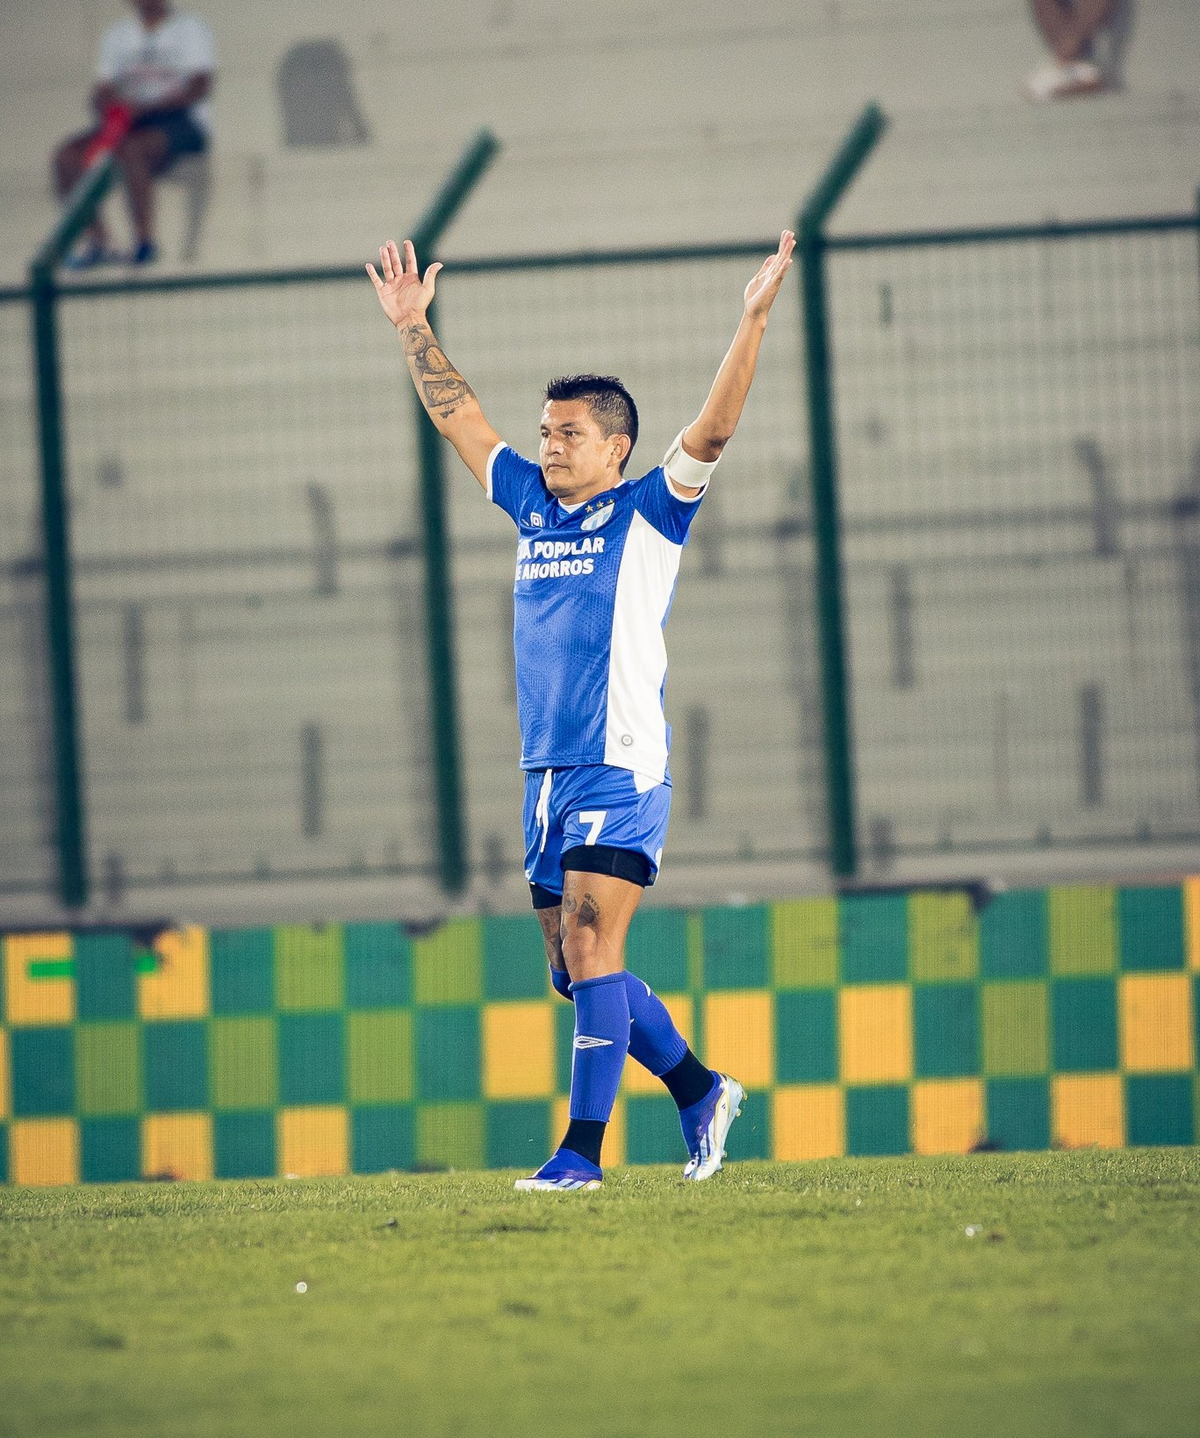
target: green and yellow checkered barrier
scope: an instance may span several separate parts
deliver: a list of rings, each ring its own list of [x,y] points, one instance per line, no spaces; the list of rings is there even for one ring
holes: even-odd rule
[[[163,932],[144,948],[131,933],[13,933],[4,938],[0,1000],[0,1178],[23,1185],[131,1179],[312,1175],[428,1168],[531,1167],[542,1161],[566,1119],[574,1009],[551,991],[533,915],[453,921],[416,938],[392,922]],[[968,892],[914,891],[690,911],[644,909],[631,928],[627,963],[660,993],[681,1029],[708,1064],[735,1073],[748,1089],[743,1118],[731,1132],[730,1156],[804,1160],[843,1155],[962,1152],[973,1148],[1192,1143],[1200,1130],[1196,1021],[1200,1008],[1200,878],[1176,886],[1059,888],[1001,893],[976,906]],[[659,1084],[630,1061],[605,1149],[606,1163],[681,1161],[681,1144],[673,1105]]]

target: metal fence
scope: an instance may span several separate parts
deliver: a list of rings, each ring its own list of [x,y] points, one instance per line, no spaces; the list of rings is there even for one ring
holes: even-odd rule
[[[830,259],[858,800],[864,843],[879,852],[1054,847],[1194,839],[1200,829],[1197,546],[1200,496],[1200,279],[1195,228],[1142,222],[956,236],[888,237],[836,242]]]
[[[846,778],[858,860],[1024,848],[1200,839],[1200,269],[1195,218],[1015,231],[822,239],[837,455],[849,750]],[[154,884],[439,873],[439,742],[431,715],[420,444],[402,362],[358,267],[311,276],[243,276],[64,287],[55,298],[60,335],[88,880],[111,897]],[[830,846],[820,611],[804,399],[804,335],[798,285],[778,303],[747,413],[693,533],[671,622],[668,712],[675,727],[672,864],[823,858]],[[703,400],[761,244],[702,250],[451,263],[442,280],[438,331],[498,428],[518,449],[534,450],[539,390],[551,373],[594,368],[624,377],[645,416],[636,462],[648,469]],[[0,300],[0,896],[45,895],[56,889],[55,809],[27,294]],[[519,872],[517,737],[511,662],[511,529],[454,462],[448,473],[448,520],[462,826],[469,870],[493,875]]]

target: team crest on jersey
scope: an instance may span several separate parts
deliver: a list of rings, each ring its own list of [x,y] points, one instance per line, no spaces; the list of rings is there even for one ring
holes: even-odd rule
[[[611,519],[614,509],[614,502],[609,502],[592,514],[588,515],[582,522],[581,527],[582,531],[593,531],[605,525]]]

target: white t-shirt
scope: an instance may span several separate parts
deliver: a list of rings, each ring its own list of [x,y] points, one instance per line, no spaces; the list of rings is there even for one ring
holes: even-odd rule
[[[109,27],[102,36],[97,71],[98,82],[112,84],[126,101],[139,106],[151,106],[178,90],[182,84],[197,74],[214,72],[216,61],[214,39],[208,24],[197,14],[172,12],[154,28],[145,28],[139,15],[129,15]],[[206,99],[192,106],[188,112],[197,126],[207,134],[211,125],[211,106]]]

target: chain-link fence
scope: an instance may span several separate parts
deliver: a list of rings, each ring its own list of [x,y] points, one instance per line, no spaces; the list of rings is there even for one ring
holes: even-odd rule
[[[1196,506],[1200,498],[1200,269],[1194,230],[1036,235],[966,244],[881,242],[832,250],[830,268],[859,808],[863,839],[877,854],[1194,839],[1200,829]]]
[[[110,889],[159,879],[190,880],[428,868],[432,833],[424,718],[424,672],[411,409],[365,294],[338,283],[68,297],[61,304],[64,388],[67,396],[86,811],[95,876]]]
[[[1023,238],[827,241],[858,822],[864,858],[1107,842],[1128,868],[1132,845],[1200,836],[1200,282],[1196,227],[1183,220],[1108,233],[1056,230]],[[111,897],[161,883],[438,873],[417,448],[407,374],[360,270],[304,280],[267,276],[63,290],[59,298],[87,843],[92,884]],[[798,293],[790,287],[778,302],[747,411],[694,530],[670,623],[667,710],[674,727],[671,865],[723,864],[741,873],[766,860],[820,860],[828,846]],[[733,329],[756,246],[718,251],[449,265],[441,281],[439,333],[497,427],[516,448],[534,453],[541,389],[551,374],[587,369],[621,374],[639,402],[644,428],[633,468],[648,469],[698,409]],[[9,895],[50,893],[55,872],[27,305],[1,303],[0,657],[9,680],[0,690],[0,890]],[[467,856],[475,875],[520,876],[518,736],[511,656],[511,524],[451,460],[450,528]]]
[[[45,670],[44,586],[41,573],[33,371],[30,357],[28,304],[18,295],[0,297],[0,677],[0,892],[53,893],[55,878],[53,788],[47,717],[47,678]]]

